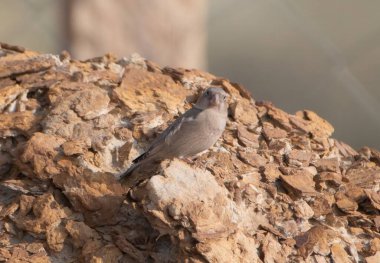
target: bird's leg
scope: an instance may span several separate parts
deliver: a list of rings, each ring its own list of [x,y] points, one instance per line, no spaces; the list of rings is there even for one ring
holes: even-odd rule
[[[191,165],[192,165],[196,162],[194,162],[194,158],[188,157],[184,157],[186,158],[182,158],[182,160]]]

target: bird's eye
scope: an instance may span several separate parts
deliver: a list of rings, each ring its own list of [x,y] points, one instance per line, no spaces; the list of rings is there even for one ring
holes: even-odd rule
[[[208,96],[210,94],[209,90],[208,92],[207,90],[205,94]]]
[[[226,96],[224,94],[223,99],[226,100]]]

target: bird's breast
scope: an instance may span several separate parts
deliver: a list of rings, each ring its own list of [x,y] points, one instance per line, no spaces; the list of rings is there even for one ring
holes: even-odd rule
[[[206,121],[207,125],[205,125],[206,130],[205,131],[206,134],[220,136],[223,131],[224,131],[226,123],[226,117],[222,114],[217,111],[210,111],[206,113]]]

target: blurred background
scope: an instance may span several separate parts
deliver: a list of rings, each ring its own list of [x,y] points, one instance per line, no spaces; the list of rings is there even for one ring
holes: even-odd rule
[[[146,1],[128,0],[26,0],[22,1],[2,0],[0,11],[0,41],[18,45],[43,52],[59,53],[63,49],[68,50],[75,58],[84,59],[110,52],[122,57],[135,52],[162,65],[192,68],[200,68],[242,84],[250,90],[256,100],[268,100],[291,114],[300,109],[311,109],[335,126],[335,137],[348,143],[357,149],[365,145],[380,149],[380,73],[380,1],[334,0],[305,1],[287,0],[256,0],[252,1],[236,0],[173,0],[169,1],[155,0]]]

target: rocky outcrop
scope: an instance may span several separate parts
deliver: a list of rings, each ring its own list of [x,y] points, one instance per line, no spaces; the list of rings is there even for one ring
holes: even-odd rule
[[[46,55],[3,44],[0,53],[0,261],[15,262],[312,262],[380,262],[380,237],[378,233],[380,225],[380,152],[366,147],[357,152],[344,143],[332,138],[333,127],[314,112],[304,110],[291,115],[266,102],[256,102],[242,86],[198,70],[163,68],[135,55],[128,58],[117,59],[109,55],[84,61],[73,60],[66,52],[60,55]],[[176,117],[190,107],[202,89],[210,84],[218,85],[230,94],[229,120],[223,136],[211,149],[199,156],[191,163],[177,159],[165,161],[122,186],[116,179],[146,147],[152,139]]]

